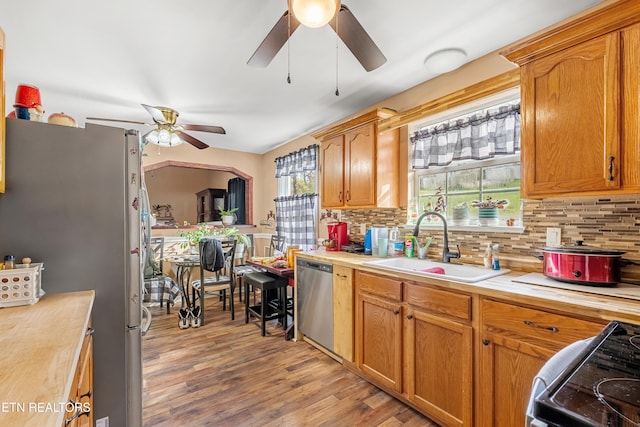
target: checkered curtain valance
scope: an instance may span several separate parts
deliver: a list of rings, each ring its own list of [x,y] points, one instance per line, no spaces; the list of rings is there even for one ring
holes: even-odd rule
[[[319,145],[314,144],[281,157],[275,158],[276,168],[275,177],[278,178],[296,173],[313,170],[317,170],[317,159]]]
[[[415,132],[411,139],[413,146],[413,154],[412,163],[413,169],[426,169],[430,166],[445,166],[456,160],[470,159],[481,160],[501,155],[514,154],[520,150],[520,102],[516,104],[503,105],[481,111],[421,129]]]

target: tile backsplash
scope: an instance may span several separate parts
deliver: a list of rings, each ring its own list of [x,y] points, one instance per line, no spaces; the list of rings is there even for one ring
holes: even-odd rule
[[[583,240],[585,245],[626,251],[624,258],[640,262],[640,195],[629,195],[612,197],[587,197],[537,200],[529,199],[523,201],[523,216],[524,232],[517,233],[488,232],[482,229],[475,231],[450,230],[450,246],[459,245],[463,256],[462,261],[477,264],[482,263],[482,255],[488,242],[500,243],[503,265],[530,271],[541,271],[541,262],[533,256],[545,244],[547,227],[561,228],[562,245],[574,244],[578,240]],[[341,220],[350,224],[350,240],[362,242],[364,237],[360,232],[360,225],[364,224],[366,228],[374,226],[390,227],[406,224],[407,209],[354,209],[341,211]],[[441,251],[441,232],[435,231],[436,240],[429,251],[430,257],[437,258]],[[635,267],[628,267],[630,274],[635,277]]]

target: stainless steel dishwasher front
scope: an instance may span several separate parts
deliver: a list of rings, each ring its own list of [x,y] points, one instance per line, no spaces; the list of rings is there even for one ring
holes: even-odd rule
[[[297,257],[297,279],[296,284],[297,306],[297,317],[298,330],[315,342],[332,351],[334,347],[333,303],[333,265]]]

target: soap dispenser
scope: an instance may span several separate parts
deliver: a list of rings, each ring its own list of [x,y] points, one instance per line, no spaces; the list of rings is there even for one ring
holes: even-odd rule
[[[491,243],[487,243],[487,245],[483,258],[483,263],[485,268],[492,268],[493,266],[492,252]]]

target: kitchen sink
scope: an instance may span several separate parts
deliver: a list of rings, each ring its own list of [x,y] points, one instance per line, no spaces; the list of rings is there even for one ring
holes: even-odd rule
[[[430,261],[416,258],[396,257],[364,262],[363,264],[369,266],[383,269],[410,273],[428,277],[438,278],[448,280],[473,283],[511,272],[509,269],[492,270],[476,266]]]

